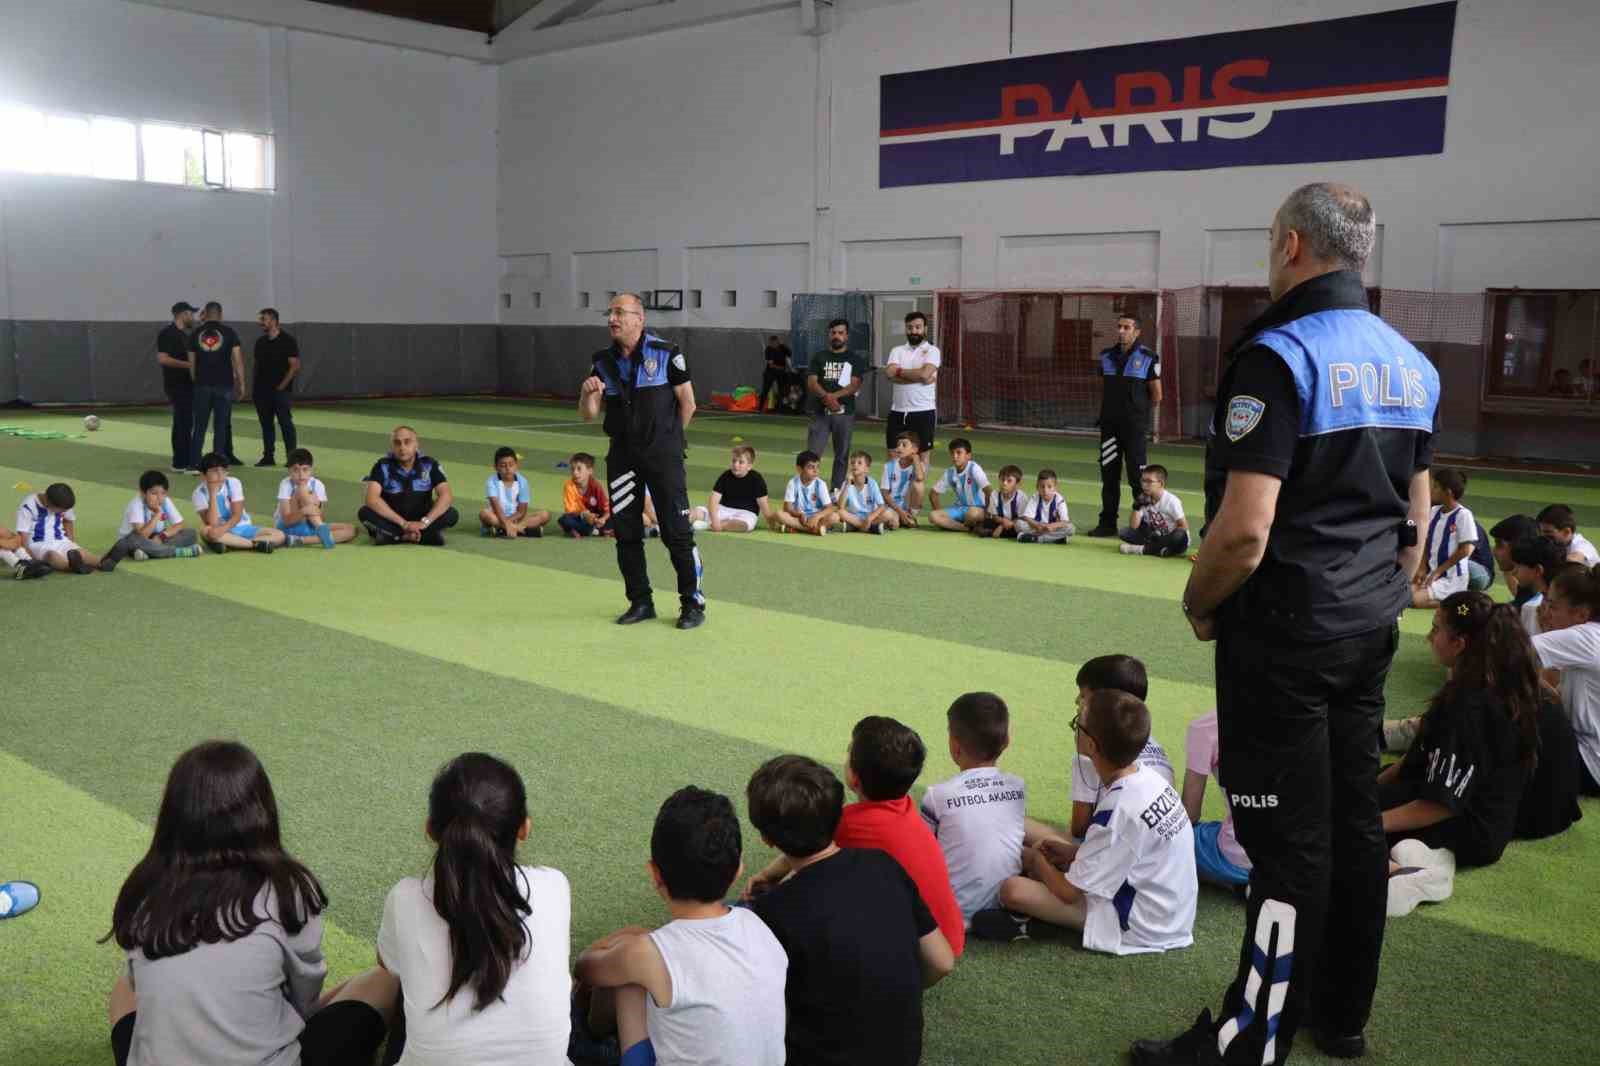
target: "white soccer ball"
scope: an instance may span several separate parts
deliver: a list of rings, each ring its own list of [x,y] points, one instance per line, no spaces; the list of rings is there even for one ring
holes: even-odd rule
[[[100,419],[95,415],[91,414],[84,417],[83,422],[85,429],[89,431],[96,431],[100,426]]]

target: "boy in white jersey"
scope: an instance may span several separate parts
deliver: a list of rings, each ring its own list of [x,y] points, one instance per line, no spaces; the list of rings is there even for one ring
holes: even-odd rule
[[[1580,563],[1591,567],[1600,562],[1600,554],[1593,543],[1577,530],[1575,514],[1570,506],[1562,504],[1553,504],[1541,510],[1536,519],[1539,524],[1539,531],[1542,535],[1550,537],[1563,546],[1567,552],[1567,561]]]
[[[999,491],[991,493],[987,501],[984,519],[973,531],[979,535],[994,538],[1016,538],[1019,534],[1027,512],[1028,496],[1019,490],[1023,474],[1019,467],[1009,464],[1000,469],[998,476],[1000,483]]]
[[[284,534],[288,545],[320,544],[326,549],[332,549],[336,543],[347,543],[355,538],[355,526],[347,523],[331,523],[324,520],[323,514],[328,502],[326,487],[314,474],[314,458],[309,450],[295,447],[287,456],[287,476],[279,483],[275,515],[275,527]]]
[[[1189,528],[1183,507],[1176,494],[1167,490],[1168,470],[1160,464],[1148,464],[1141,470],[1140,478],[1142,498],[1133,514],[1133,525],[1118,532],[1123,543],[1118,547],[1123,554],[1148,555],[1167,557],[1181,555],[1188,550],[1190,539]]]
[[[1080,716],[1096,692],[1109,690],[1127,692],[1142,702],[1147,698],[1148,684],[1147,671],[1141,660],[1128,655],[1114,654],[1094,658],[1085,662],[1076,676],[1078,691],[1076,706]],[[1081,753],[1074,760],[1071,791],[1072,801],[1070,832],[1074,841],[1083,839],[1089,827],[1093,813],[1104,794],[1105,786],[1092,760]],[[1175,784],[1174,769],[1168,754],[1151,734],[1135,758],[1139,764],[1148,768],[1171,784]]]
[[[485,481],[486,505],[479,513],[481,535],[511,538],[523,537],[542,538],[542,527],[551,520],[549,510],[531,510],[531,498],[526,477],[519,472],[519,458],[514,448],[502,446],[496,450],[494,457],[494,473]]]
[[[898,528],[898,514],[887,503],[878,485],[870,479],[871,455],[864,451],[856,451],[850,455],[848,478],[840,490],[838,502],[841,508],[840,517],[848,530],[878,534]]]
[[[673,920],[652,932],[633,925],[598,941],[580,955],[574,967],[580,1005],[588,998],[587,1025],[593,1036],[617,1031],[622,1066],[654,1063],[669,1066],[779,1066],[785,1061],[785,987],[789,958],[777,938],[750,908],[728,908],[723,902],[742,870],[740,821],[728,798],[690,785],[673,794],[660,808],[651,837],[648,871]]]
[[[972,531],[983,522],[991,490],[989,481],[981,466],[973,459],[971,442],[964,438],[954,438],[948,447],[953,465],[946,469],[930,493],[931,519],[936,527],[953,531]],[[953,493],[954,499],[950,506],[941,509],[940,498],[942,493]]]
[[[130,556],[137,561],[199,556],[198,537],[194,530],[187,527],[180,512],[168,494],[170,484],[162,471],[151,469],[141,475],[138,494],[127,505],[118,531],[119,539],[103,557],[99,568],[110,572],[123,559]]]
[[[918,462],[918,435],[911,431],[903,431],[896,438],[890,454],[886,460],[881,477],[880,486],[886,501],[895,512],[899,525],[913,527],[917,525],[916,513],[920,508],[925,487],[925,472]]]
[[[1467,590],[1470,578],[1467,565],[1477,539],[1477,524],[1472,512],[1458,502],[1465,495],[1467,479],[1464,473],[1453,468],[1441,467],[1431,471],[1430,488],[1432,503],[1425,532],[1425,554],[1413,579],[1412,606],[1416,608],[1436,609],[1443,600],[1453,593]]]
[[[999,770],[996,762],[1009,745],[1009,712],[1004,700],[991,692],[969,692],[957,698],[947,710],[950,756],[961,772],[945,781],[928,787],[919,810],[944,852],[953,891],[964,921],[976,935],[983,935],[981,915],[997,908],[1000,884],[1021,872],[1026,797],[1023,779]]]
[[[42,493],[31,493],[20,503],[16,518],[16,531],[23,539],[23,547],[32,560],[47,564],[55,571],[90,575],[101,565],[100,557],[84,551],[75,541],[75,494],[68,484],[54,482]]]
[[[214,451],[203,457],[199,468],[203,479],[190,497],[201,522],[201,534],[208,546],[219,552],[234,549],[251,549],[268,554],[286,542],[285,534],[277,528],[256,527],[245,507],[244,489],[239,479],[228,475],[227,459]]]
[[[1082,930],[1085,949],[1119,955],[1162,951],[1190,946],[1198,892],[1192,829],[1179,796],[1168,781],[1136,760],[1149,739],[1150,715],[1145,703],[1125,692],[1105,690],[1096,693],[1072,723],[1079,752],[1091,759],[1106,788],[1094,811],[1085,841],[1054,857],[1042,849],[1027,849],[1023,859],[1024,875],[1008,879],[1000,889],[1002,907],[1049,923]],[[1027,936],[1026,924],[1017,927],[1015,937]]]
[[[819,476],[820,459],[816,453],[802,450],[796,457],[796,476],[791,478],[786,489],[783,510],[774,513],[772,522],[774,531],[808,533],[820,536],[839,523],[838,510],[826,484]]]
[[[1057,491],[1057,475],[1053,469],[1046,468],[1039,472],[1036,482],[1036,494],[1026,502],[1026,515],[1018,524],[1018,541],[1024,543],[1051,543],[1064,542],[1076,532],[1068,515],[1067,502]]]

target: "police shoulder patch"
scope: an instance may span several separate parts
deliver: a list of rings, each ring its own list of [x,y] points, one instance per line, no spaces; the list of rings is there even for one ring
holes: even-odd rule
[[[681,372],[686,372],[686,361],[683,354],[679,352],[672,357],[672,364]]]
[[[1254,430],[1259,423],[1265,411],[1266,404],[1257,398],[1247,395],[1240,395],[1233,398],[1228,407],[1224,431],[1230,442],[1237,442]]]

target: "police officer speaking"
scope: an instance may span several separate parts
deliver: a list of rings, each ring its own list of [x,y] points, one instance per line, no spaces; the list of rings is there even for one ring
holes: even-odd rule
[[[613,344],[593,356],[593,373],[583,383],[578,407],[586,422],[594,420],[604,402],[604,430],[611,439],[607,459],[607,479],[613,507],[618,560],[630,606],[616,621],[626,625],[656,618],[644,553],[643,502],[648,488],[661,523],[661,537],[676,571],[681,610],[676,628],[691,629],[703,624],[705,601],[700,589],[701,564],[690,522],[684,463],[685,430],[697,408],[684,354],[675,346],[646,332],[642,301],[633,293],[618,293],[605,312]]]
[[[1126,478],[1136,501],[1140,492],[1140,474],[1147,459],[1147,432],[1152,405],[1159,407],[1162,397],[1159,355],[1138,342],[1142,323],[1136,314],[1123,314],[1117,320],[1118,343],[1101,351],[1097,359],[1103,379],[1103,394],[1099,423],[1101,431],[1100,450],[1102,505],[1098,523],[1087,535],[1104,538],[1117,535],[1122,469],[1125,462]]]
[[[1220,766],[1239,839],[1253,863],[1244,945],[1218,1021],[1205,1010],[1192,1028],[1172,1041],[1136,1041],[1131,1051],[1135,1064],[1282,1063],[1303,1021],[1324,1053],[1344,1058],[1362,1055],[1384,932],[1388,864],[1377,791],[1385,683],[1397,643],[1397,619],[1409,602],[1408,579],[1420,561],[1415,524],[1426,516],[1439,379],[1428,359],[1368,309],[1361,273],[1375,240],[1375,218],[1367,198],[1347,185],[1313,184],[1294,191],[1280,208],[1269,230],[1269,286],[1274,303],[1245,330],[1219,386],[1207,458],[1209,530],[1188,583],[1183,608],[1198,639],[1215,640]]]

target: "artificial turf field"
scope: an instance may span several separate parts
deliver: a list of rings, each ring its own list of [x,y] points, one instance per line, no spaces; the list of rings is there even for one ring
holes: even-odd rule
[[[239,738],[261,754],[276,788],[287,843],[327,887],[330,981],[370,964],[385,892],[429,861],[421,829],[432,772],[461,750],[488,750],[511,760],[527,780],[534,830],[522,860],[561,868],[573,883],[573,951],[623,924],[665,919],[643,869],[655,808],[687,782],[730,793],[740,810],[749,773],[771,754],[799,750],[840,768],[851,725],[865,713],[891,714],[919,730],[930,749],[922,786],[954,773],[945,750],[944,708],[963,690],[994,689],[1011,705],[1012,745],[1001,764],[1028,782],[1030,812],[1060,821],[1067,811],[1076,667],[1094,654],[1132,652],[1148,662],[1155,732],[1181,768],[1185,722],[1213,706],[1210,648],[1194,641],[1176,606],[1189,563],[1118,555],[1114,540],[1027,546],[914,529],[882,537],[701,534],[709,623],[691,634],[675,631],[672,571],[659,543],[647,549],[663,620],[621,631],[611,621],[625,606],[611,541],[480,539],[474,518],[496,445],[518,447],[537,507],[559,507],[560,462],[577,449],[604,455],[604,437],[565,404],[438,398],[300,407],[295,419],[331,495],[330,517],[352,521],[365,474],[397,422],[411,424],[450,476],[464,518],[444,549],[350,545],[122,565],[115,574],[3,583],[0,613],[8,637],[0,750],[0,877],[38,881],[44,896],[36,912],[0,925],[0,1062],[39,1066],[109,1062],[104,1005],[121,953],[100,943],[120,881],[145,849],[170,761],[205,737]],[[1459,875],[1453,899],[1389,923],[1378,1001],[1368,1032],[1376,1062],[1574,1063],[1595,1061],[1600,1039],[1600,925],[1593,906],[1600,863],[1600,803],[1585,801],[1585,820],[1555,840],[1513,843],[1497,866]],[[1219,1000],[1238,953],[1243,911],[1228,893],[1202,887],[1193,948],[1160,956],[1112,958],[1085,953],[1070,935],[1005,946],[971,942],[955,973],[926,996],[926,1063],[945,1064],[1113,1063],[1134,1037],[1173,1034]],[[99,432],[85,435],[77,415],[4,411],[2,424],[83,435],[77,439],[0,438],[0,488],[65,480],[76,488],[79,543],[103,551],[143,469],[167,464],[168,412],[149,409],[106,412]],[[723,468],[734,435],[758,448],[757,468],[779,495],[806,434],[801,419],[708,415],[690,427],[689,485],[697,503]],[[1092,525],[1099,501],[1093,440],[971,432],[984,468],[1054,466],[1080,530]],[[1485,525],[1560,500],[1576,508],[1581,528],[1600,525],[1600,481],[1484,471],[1473,475],[1466,501]],[[1389,716],[1416,713],[1441,679],[1423,641],[1429,618],[1411,611],[1389,685]],[[1155,446],[1191,516],[1201,512],[1199,449]],[[270,515],[281,470],[236,469],[257,520]],[[261,447],[249,405],[235,409],[236,452],[253,460]],[[855,440],[882,460],[881,423],[860,423]],[[771,855],[746,824],[746,869],[758,869]],[[193,479],[168,473],[186,519]],[[1222,814],[1216,788],[1208,790],[1208,817]],[[1321,1061],[1306,1038],[1296,1060]]]

